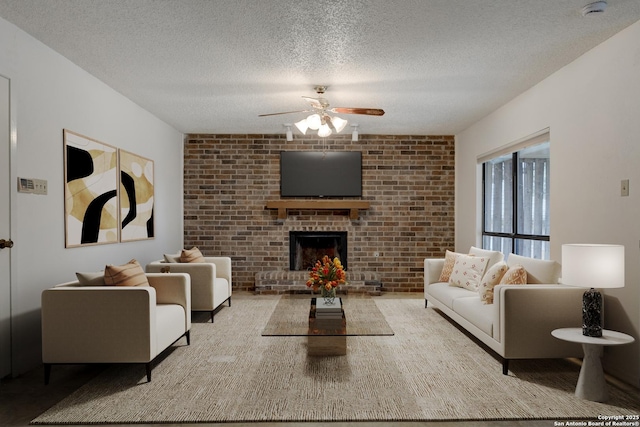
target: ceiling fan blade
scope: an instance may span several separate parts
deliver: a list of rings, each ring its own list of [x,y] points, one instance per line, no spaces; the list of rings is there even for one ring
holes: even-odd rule
[[[385,114],[384,110],[380,109],[364,108],[354,108],[340,107],[336,107],[328,110],[335,113],[344,114],[355,114],[368,115],[381,116]]]
[[[310,110],[296,110],[298,111],[294,111],[282,112],[275,113],[261,114],[257,116],[259,117],[272,116],[276,115],[280,115],[297,113],[310,112]]]

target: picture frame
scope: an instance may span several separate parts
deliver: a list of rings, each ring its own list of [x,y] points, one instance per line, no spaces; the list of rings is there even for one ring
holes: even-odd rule
[[[154,219],[154,161],[122,149],[118,149],[120,171],[119,175],[120,181],[119,189],[120,235],[120,241],[125,242],[149,239],[153,239],[155,234]]]
[[[81,246],[117,243],[119,239],[118,200],[118,161],[117,148],[81,134],[63,129],[64,157],[65,235],[65,247],[69,248]]]

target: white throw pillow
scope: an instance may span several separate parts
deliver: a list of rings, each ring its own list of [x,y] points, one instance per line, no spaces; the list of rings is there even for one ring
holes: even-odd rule
[[[80,285],[83,286],[105,286],[104,277],[104,271],[99,272],[76,272],[76,276]]]
[[[498,251],[488,250],[479,248],[472,246],[469,251],[469,255],[474,255],[476,256],[490,258],[487,265],[487,269],[488,269],[499,262],[504,260],[504,256],[502,252]]]
[[[489,258],[469,255],[457,254],[452,272],[449,281],[449,285],[464,288],[473,291],[477,291],[480,282],[484,274]]]
[[[508,270],[508,267],[504,261],[501,261],[488,268],[478,287],[479,296],[483,304],[493,304],[494,287],[499,284],[502,278]]]
[[[176,254],[164,254],[164,258],[165,262],[170,263],[179,263],[180,261],[181,252]]]
[[[517,265],[523,266],[527,274],[527,283],[532,284],[557,284],[558,282],[560,266],[556,261],[541,260],[510,253],[507,259],[507,265],[510,267]]]

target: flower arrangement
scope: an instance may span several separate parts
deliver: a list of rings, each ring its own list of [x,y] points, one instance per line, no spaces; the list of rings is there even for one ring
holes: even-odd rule
[[[331,259],[326,254],[322,259],[317,261],[315,265],[310,271],[310,278],[306,283],[307,287],[311,287],[315,291],[323,288],[327,291],[331,291],[338,287],[341,284],[346,284],[346,273],[338,257]]]

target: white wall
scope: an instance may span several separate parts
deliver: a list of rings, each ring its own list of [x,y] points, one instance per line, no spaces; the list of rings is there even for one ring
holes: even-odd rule
[[[95,271],[103,269],[106,263],[119,264],[135,258],[143,265],[169,251],[174,252],[182,247],[183,232],[182,207],[183,135],[5,20],[0,19],[0,73],[11,80],[11,92],[17,128],[17,149],[12,160],[15,176],[44,179],[48,180],[48,196],[14,193],[13,239],[16,244],[12,250],[12,291],[13,373],[18,374],[37,366],[41,361],[40,326],[40,298],[42,290],[55,284],[75,279],[75,271]],[[155,161],[155,239],[144,241],[65,249],[63,166],[63,127]]]
[[[480,188],[477,157],[545,128],[551,129],[551,258],[560,262],[562,243],[604,243],[623,244],[626,249],[626,288],[606,291],[605,310],[605,327],[633,335],[637,339],[634,344],[606,349],[604,359],[605,370],[637,387],[640,383],[640,248],[640,44],[640,21],[595,48],[456,136],[456,251],[480,242]],[[623,179],[630,179],[630,197],[620,197],[620,184]]]

